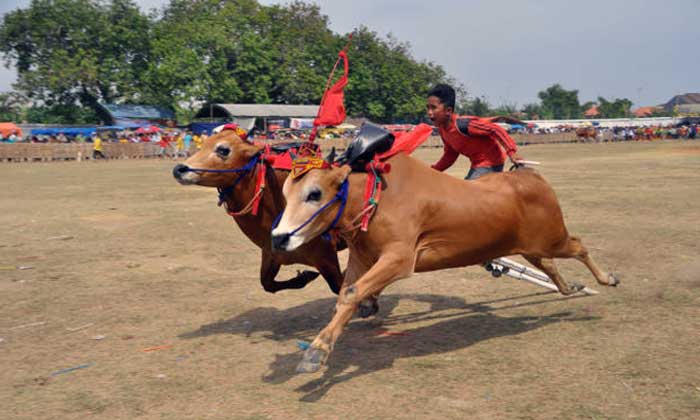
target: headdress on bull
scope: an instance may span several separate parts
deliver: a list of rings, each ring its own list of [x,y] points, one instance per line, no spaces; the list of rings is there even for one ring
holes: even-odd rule
[[[326,169],[332,167],[328,162],[322,158],[318,157],[304,157],[293,160],[292,165],[290,177],[291,176],[293,180],[299,178],[313,169]]]
[[[249,143],[252,143],[252,141],[248,139],[248,132],[237,124],[233,123],[228,123],[221,126],[217,127],[213,130],[216,133],[226,130],[232,130],[243,140]]]

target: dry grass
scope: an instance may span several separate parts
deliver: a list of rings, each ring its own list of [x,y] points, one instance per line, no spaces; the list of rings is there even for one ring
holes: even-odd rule
[[[494,279],[476,267],[416,275],[393,285],[382,298],[379,320],[354,320],[340,340],[327,369],[316,375],[298,376],[293,373],[300,356],[296,340],[310,340],[329,318],[334,301],[323,282],[315,282],[303,290],[267,295],[258,284],[258,251],[215,204],[215,192],[209,189],[179,187],[170,176],[171,161],[125,161],[0,165],[0,402],[0,419],[68,418],[320,418],[594,418],[680,419],[700,417],[700,263],[698,256],[700,185],[700,148],[694,142],[529,146],[521,155],[544,162],[541,170],[558,191],[570,230],[581,235],[600,264],[623,274],[621,288],[600,290],[583,266],[562,261],[560,271],[602,291],[598,296],[567,299],[509,278]],[[433,162],[440,150],[420,150],[417,156]],[[53,376],[54,371],[92,363],[89,367]],[[467,170],[464,161],[450,173],[462,177]],[[403,331],[406,335],[378,336],[380,330]],[[145,347],[172,346],[144,353]],[[282,276],[290,276],[295,268],[284,269]],[[32,266],[20,271],[10,266]]]

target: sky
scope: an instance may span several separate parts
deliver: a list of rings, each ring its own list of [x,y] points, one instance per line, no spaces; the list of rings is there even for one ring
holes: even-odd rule
[[[465,86],[470,96],[484,96],[491,105],[522,105],[538,102],[537,93],[558,82],[567,90],[578,89],[580,103],[602,96],[607,99],[628,98],[638,107],[664,103],[674,95],[700,91],[700,0],[487,0],[306,0],[320,6],[321,12],[329,17],[330,27],[334,32],[344,34],[363,24],[383,37],[390,33],[399,40],[410,44],[413,58],[441,64],[450,76]],[[16,77],[16,71],[2,67],[0,71],[0,92],[9,90]],[[0,15],[17,8],[26,8],[31,0],[1,0]],[[142,9],[161,8],[167,0],[135,0]],[[287,2],[277,0],[258,0],[264,5]]]

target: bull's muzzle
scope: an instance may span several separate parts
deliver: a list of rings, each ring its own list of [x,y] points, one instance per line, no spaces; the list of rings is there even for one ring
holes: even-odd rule
[[[178,180],[182,179],[183,175],[189,172],[189,168],[187,165],[181,164],[177,164],[173,169],[173,176]]]
[[[286,250],[288,246],[291,235],[288,233],[281,234],[272,234],[272,246],[273,250]]]

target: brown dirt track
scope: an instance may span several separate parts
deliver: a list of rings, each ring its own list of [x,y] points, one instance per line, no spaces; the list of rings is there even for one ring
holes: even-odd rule
[[[698,256],[700,188],[700,158],[696,142],[646,143],[529,146],[521,149],[523,157],[544,162],[540,169],[558,192],[571,233],[580,234],[601,266],[622,273],[622,286],[605,290],[576,262],[560,262],[561,272],[601,291],[599,296],[566,298],[509,278],[494,279],[477,267],[420,274],[392,285],[381,299],[380,320],[353,320],[329,360],[330,367],[315,375],[297,376],[293,371],[301,355],[296,340],[310,340],[329,318],[335,301],[322,280],[303,290],[266,294],[258,284],[259,252],[215,203],[213,189],[178,186],[170,175],[172,160],[0,164],[0,419],[71,418],[222,418],[436,418],[677,419],[700,418],[700,263]],[[420,150],[416,156],[434,162],[440,149]],[[462,177],[467,169],[463,159],[449,173]],[[93,363],[86,368],[52,376],[53,371]],[[376,335],[384,329],[406,335]],[[295,267],[283,270],[282,277],[292,276]]]

